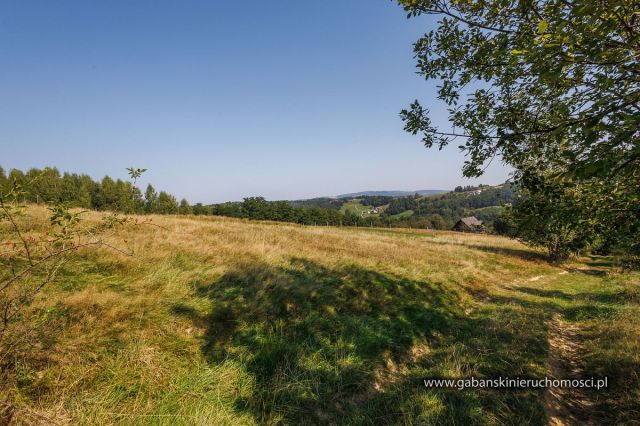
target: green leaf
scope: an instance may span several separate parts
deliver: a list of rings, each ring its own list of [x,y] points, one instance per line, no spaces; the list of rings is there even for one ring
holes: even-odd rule
[[[540,34],[544,34],[546,31],[548,27],[548,23],[546,20],[542,20],[538,25],[538,33]]]

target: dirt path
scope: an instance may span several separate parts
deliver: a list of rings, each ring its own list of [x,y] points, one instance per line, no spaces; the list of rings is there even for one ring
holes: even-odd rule
[[[580,362],[582,347],[580,343],[579,331],[576,325],[568,323],[561,318],[560,314],[555,314],[553,318],[548,321],[549,369],[548,375],[552,379],[564,379],[580,377],[583,371]],[[548,388],[545,392],[544,406],[550,426],[592,425],[600,424],[592,418],[591,411],[592,403],[584,389],[574,388]]]
[[[561,314],[557,313],[547,322],[548,333],[547,340],[549,346],[548,373],[549,379],[568,379],[581,377],[584,373],[581,364],[582,349],[580,332],[577,325],[563,320]],[[550,426],[599,425],[598,421],[594,420],[592,409],[593,404],[588,393],[585,389],[573,388],[549,388],[545,391],[544,400],[544,407]],[[556,274],[532,276],[524,282],[531,283],[557,275],[564,275],[570,272],[565,270]],[[514,284],[518,286],[523,282]]]

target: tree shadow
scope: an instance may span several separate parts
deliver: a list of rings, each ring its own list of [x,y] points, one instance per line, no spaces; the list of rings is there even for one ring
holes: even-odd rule
[[[614,260],[611,256],[593,255],[589,255],[588,257],[590,260],[586,263],[590,266],[594,268],[602,267],[607,268],[612,268],[616,266],[616,262]]]
[[[460,377],[477,376],[534,376],[542,371],[547,348],[544,335],[530,330],[543,330],[543,315],[533,315],[522,309],[509,306],[481,309],[471,315],[465,311],[469,297],[441,283],[411,280],[354,266],[329,268],[304,259],[291,259],[287,265],[249,264],[228,273],[214,283],[196,285],[197,296],[209,299],[212,305],[211,314],[203,316],[185,306],[175,306],[173,312],[187,317],[206,328],[202,351],[212,365],[233,358],[256,380],[250,396],[238,397],[236,409],[251,413],[258,423],[313,424],[393,424],[402,423],[483,424],[489,418],[544,423],[539,391],[508,392],[488,389],[458,390],[424,389],[421,378],[436,376]],[[532,323],[536,326],[515,328],[512,324]]]
[[[501,247],[481,244],[469,243],[461,241],[445,241],[429,240],[429,244],[448,245],[459,245],[471,249],[504,256],[509,257],[516,258],[532,262],[545,263],[549,263],[550,261],[548,257],[543,252],[530,249],[522,249],[505,247]]]
[[[568,272],[573,273],[579,273],[587,275],[594,276],[602,277],[606,275],[607,275],[607,271],[602,270],[598,269],[587,269],[583,268],[579,269],[575,268],[568,268],[564,269]]]
[[[510,306],[523,308],[536,313],[542,314],[547,317],[553,312],[558,310],[558,305],[552,300],[543,300],[541,301],[525,299],[517,296],[494,294],[484,289],[476,289],[468,288],[467,292],[478,300],[501,306]]]
[[[550,290],[528,287],[517,287],[512,290],[541,298],[556,299],[560,299],[566,301],[581,302],[585,302],[591,305],[595,304],[616,306],[618,307],[625,304],[636,304],[640,303],[640,292],[634,291],[627,289],[620,289],[616,291],[608,292],[587,292],[569,293],[559,290]]]
[[[502,255],[508,257],[518,258],[526,261],[550,263],[549,257],[542,252],[523,249],[482,245],[467,245],[467,247],[490,253]]]
[[[512,289],[516,291],[524,293],[534,296],[538,297],[547,298],[567,300],[573,300],[574,296],[559,290],[546,290],[538,288],[526,287],[520,286]]]

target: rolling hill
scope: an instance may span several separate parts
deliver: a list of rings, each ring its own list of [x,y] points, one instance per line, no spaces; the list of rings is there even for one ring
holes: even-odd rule
[[[426,195],[412,194],[408,196],[370,195],[357,195],[362,193],[347,194],[342,198],[318,198],[305,200],[289,201],[291,205],[298,208],[321,208],[338,210],[344,214],[350,212],[365,221],[364,225],[395,227],[405,227],[431,229],[450,229],[456,221],[465,216],[475,216],[484,222],[488,230],[492,230],[494,222],[501,216],[504,206],[515,201],[517,194],[517,188],[508,182],[500,185],[493,186],[483,185],[443,193]]]
[[[451,191],[445,190],[430,189],[428,190],[404,191],[390,190],[392,191],[365,191],[338,195],[332,198],[355,198],[365,196],[378,196],[395,197],[399,197],[412,196],[416,194],[425,196],[446,193]]]

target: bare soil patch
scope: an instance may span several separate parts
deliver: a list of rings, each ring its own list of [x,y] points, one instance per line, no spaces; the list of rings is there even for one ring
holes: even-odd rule
[[[559,314],[555,314],[548,322],[549,368],[549,375],[551,379],[564,379],[581,377],[583,372],[581,361],[582,346],[580,342],[580,336],[578,327],[563,320]],[[545,393],[544,405],[550,425],[555,426],[590,425],[600,424],[593,418],[592,411],[593,403],[585,389],[575,388],[548,388]]]

